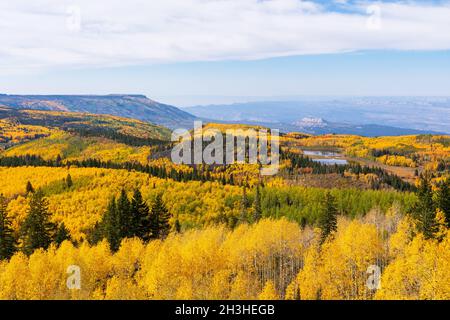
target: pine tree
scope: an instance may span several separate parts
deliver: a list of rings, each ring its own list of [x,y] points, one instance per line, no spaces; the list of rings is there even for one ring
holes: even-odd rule
[[[331,234],[337,230],[337,215],[338,213],[336,205],[336,201],[333,195],[329,192],[327,192],[324,199],[323,204],[323,211],[319,219],[319,226],[321,230],[321,242],[323,243],[328,237]]]
[[[120,227],[117,206],[115,197],[112,197],[108,205],[107,210],[102,220],[101,226],[103,233],[104,237],[106,238],[109,243],[111,251],[115,252],[119,249],[121,241]]]
[[[87,230],[86,234],[88,243],[92,246],[97,244],[99,242],[104,238],[104,228],[103,221],[101,222],[96,222],[92,228]]]
[[[413,208],[413,215],[417,221],[417,228],[419,232],[423,233],[424,237],[427,239],[433,238],[436,211],[435,206],[433,200],[433,194],[431,185],[429,179],[425,178],[421,178],[420,184],[417,193],[418,200],[417,201]]]
[[[131,236],[135,236],[140,238],[145,241],[148,241],[151,237],[151,230],[150,211],[147,205],[143,199],[141,193],[139,189],[135,189],[131,203],[130,207],[131,215]]]
[[[48,211],[48,202],[42,191],[39,190],[31,196],[27,212],[27,216],[22,224],[20,233],[22,242],[22,249],[25,254],[29,255],[39,248],[47,249],[51,243],[54,235],[55,225],[50,222],[50,215]]]
[[[11,226],[11,222],[8,217],[7,207],[7,203],[5,198],[0,194],[0,260],[9,259],[13,255],[16,250],[16,242],[13,230]]]
[[[151,209],[151,222],[152,238],[160,238],[164,239],[169,234],[170,230],[170,225],[169,221],[171,217],[171,215],[167,209],[162,199],[161,193],[156,196],[156,197]]]
[[[450,228],[450,179],[448,179],[442,183],[438,191],[436,196],[437,208],[438,208],[444,213],[445,219],[447,222],[447,224]]]
[[[71,188],[73,186],[73,182],[70,174],[68,174],[65,180],[66,186],[67,188]]]
[[[124,189],[122,189],[119,197],[117,201],[117,210],[118,228],[119,234],[121,239],[127,237],[132,237],[133,235],[131,216],[131,207],[130,202]]]
[[[234,216],[229,217],[227,222],[228,228],[230,228],[232,230],[237,226],[238,222],[239,221],[237,217],[233,215]]]
[[[65,226],[64,222],[62,222],[59,226],[56,232],[55,236],[55,240],[54,240],[57,245],[60,246],[62,242],[66,241],[66,240],[70,241],[71,240],[70,233],[66,227]]]
[[[300,222],[299,222],[301,229],[305,229],[305,228],[307,224],[307,220],[303,215],[300,219]]]
[[[174,230],[176,233],[180,233],[181,231],[181,225],[178,219],[177,218],[174,224]]]
[[[259,186],[257,186],[256,189],[254,205],[254,222],[258,222],[261,218],[262,217],[261,200],[261,196]]]
[[[30,181],[27,181],[26,188],[26,193],[27,195],[31,193],[34,193],[35,191]]]

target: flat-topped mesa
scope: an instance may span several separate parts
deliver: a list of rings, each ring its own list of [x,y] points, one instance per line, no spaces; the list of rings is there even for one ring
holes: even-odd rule
[[[139,98],[151,100],[146,95],[140,94],[109,94],[105,96],[108,97],[124,97]]]

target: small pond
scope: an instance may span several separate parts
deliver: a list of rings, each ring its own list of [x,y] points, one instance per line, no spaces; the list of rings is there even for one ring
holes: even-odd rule
[[[330,165],[336,165],[334,164],[340,165],[344,165],[348,164],[348,161],[344,159],[328,158],[324,158],[320,159],[312,159],[313,161],[323,163],[321,164]]]
[[[304,155],[308,156],[312,156],[329,157],[336,157],[341,156],[341,154],[337,152],[333,151],[328,151],[320,150],[322,151],[314,150],[303,150]]]
[[[344,165],[348,164],[348,160],[344,159],[342,154],[338,152],[334,151],[326,150],[302,150],[304,155],[310,157],[313,161],[323,163],[321,164],[330,165]]]

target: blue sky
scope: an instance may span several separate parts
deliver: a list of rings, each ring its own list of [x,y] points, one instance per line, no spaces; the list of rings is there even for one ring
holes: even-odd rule
[[[239,0],[214,1],[210,0],[169,0],[161,4],[136,2],[136,6],[116,0],[94,2],[85,0],[69,1],[36,0],[33,5],[23,0],[13,3],[0,3],[2,27],[0,33],[0,90],[5,93],[68,94],[142,93],[152,98],[181,106],[251,100],[285,98],[308,95],[450,95],[450,5],[448,1],[391,1],[373,2],[361,1]]]
[[[450,51],[427,52],[371,51],[340,54],[331,54],[275,58],[252,61],[231,61],[176,63],[145,66],[85,69],[59,69],[33,74],[9,76],[6,85],[2,85],[4,92],[13,93],[97,94],[118,93],[142,93],[152,98],[183,106],[195,104],[224,103],[236,101],[256,100],[260,98],[277,99],[308,95],[403,95],[450,95]]]

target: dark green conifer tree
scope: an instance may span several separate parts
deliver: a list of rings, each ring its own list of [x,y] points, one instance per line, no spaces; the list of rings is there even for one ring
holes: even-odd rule
[[[92,228],[87,230],[86,232],[87,240],[90,245],[95,245],[99,242],[104,238],[104,226],[103,221],[99,222],[96,222]]]
[[[321,241],[322,243],[333,233],[337,230],[337,216],[338,212],[336,204],[336,200],[333,195],[329,192],[327,192],[323,201],[323,209],[322,213],[319,218],[319,226],[321,230]]]
[[[47,249],[53,240],[55,229],[55,225],[50,222],[50,214],[48,211],[48,202],[41,190],[39,190],[32,194],[29,201],[29,207],[27,211],[27,215],[21,227],[20,234],[22,242],[22,251],[28,255],[32,254],[35,250],[40,248]]]
[[[181,225],[178,219],[177,218],[174,224],[174,230],[176,233],[180,233],[181,231]]]
[[[239,220],[236,216],[232,215],[234,216],[229,217],[227,221],[227,225],[232,231],[238,224]]]
[[[112,197],[108,205],[107,210],[103,217],[101,224],[102,231],[103,235],[109,243],[111,251],[115,252],[119,249],[122,238],[121,235],[121,231],[118,214],[117,206],[115,197]]]
[[[132,200],[130,205],[131,219],[131,236],[135,236],[140,238],[144,241],[148,241],[151,237],[151,227],[150,212],[149,208],[143,199],[141,193],[139,189],[135,189]]]
[[[417,228],[419,232],[423,233],[424,237],[428,239],[432,238],[434,233],[435,223],[436,208],[433,199],[433,194],[431,184],[428,178],[422,176],[417,192],[417,201],[413,207],[412,211],[413,215],[417,221]]]
[[[158,194],[156,197],[151,209],[151,218],[152,224],[151,222],[152,228],[151,226],[152,234],[152,238],[159,238],[163,239],[166,238],[170,231],[170,222],[171,214],[167,209],[162,199],[162,195]]]
[[[70,233],[68,229],[65,226],[64,222],[62,222],[59,226],[56,232],[54,241],[58,245],[56,246],[60,246],[62,242],[66,241],[66,240],[70,241],[71,239]]]
[[[441,209],[445,216],[448,227],[450,227],[450,179],[448,179],[442,183],[436,195],[436,203],[438,208]]]
[[[27,181],[26,188],[26,194],[28,195],[30,193],[34,193],[35,190],[34,189],[30,181]]]
[[[16,241],[13,230],[11,226],[11,222],[8,216],[7,208],[7,204],[6,200],[3,195],[0,195],[0,260],[9,259],[13,255],[17,248],[16,245]]]
[[[73,182],[70,174],[68,174],[65,180],[65,183],[67,188],[71,188],[73,186]]]
[[[126,193],[123,188],[119,197],[117,201],[117,214],[119,234],[121,239],[127,237],[133,237],[132,221],[131,216],[131,205]]]

